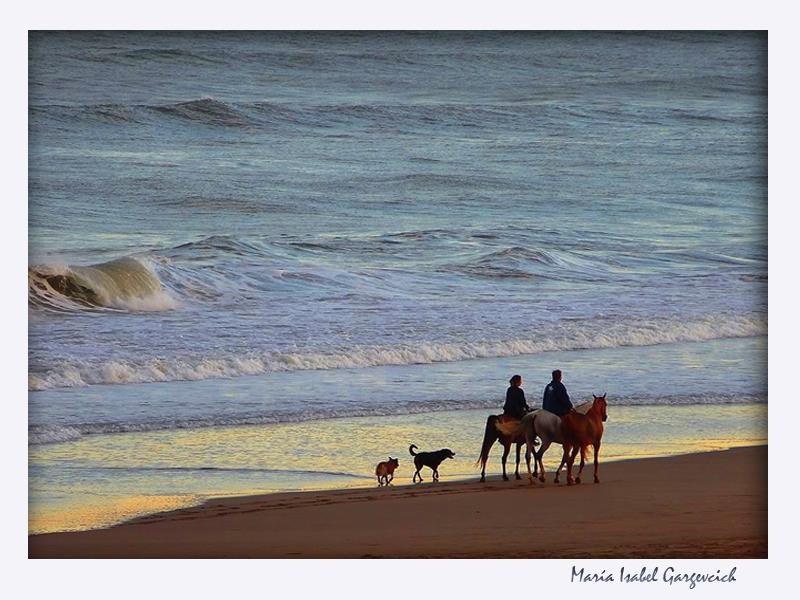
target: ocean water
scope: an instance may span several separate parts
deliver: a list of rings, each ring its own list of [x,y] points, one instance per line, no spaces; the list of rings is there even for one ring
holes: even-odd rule
[[[43,515],[56,488],[76,502],[120,482],[80,454],[87,444],[158,435],[176,439],[186,430],[230,440],[231,433],[319,422],[335,429],[342,419],[400,419],[472,409],[499,409],[510,374],[522,373],[529,400],[537,400],[552,368],[562,367],[570,393],[580,400],[605,390],[618,407],[705,407],[716,415],[766,401],[767,265],[767,35],[742,32],[640,33],[212,33],[55,32],[29,34],[29,428],[32,502]],[[269,488],[314,485],[312,458],[293,466],[296,481]],[[643,443],[654,430],[635,430],[627,443]],[[76,456],[46,464],[44,455]],[[138,489],[157,478],[137,478]],[[129,455],[127,470],[142,467]]]

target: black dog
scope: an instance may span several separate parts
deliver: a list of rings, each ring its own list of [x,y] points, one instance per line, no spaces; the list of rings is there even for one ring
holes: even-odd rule
[[[433,470],[433,481],[439,481],[438,466],[447,458],[453,459],[456,454],[449,449],[444,449],[434,452],[427,452],[415,453],[414,451],[418,447],[412,444],[409,448],[409,452],[414,458],[414,464],[416,468],[412,482],[416,482],[417,475],[421,483],[423,480],[420,473],[421,468],[427,466]]]

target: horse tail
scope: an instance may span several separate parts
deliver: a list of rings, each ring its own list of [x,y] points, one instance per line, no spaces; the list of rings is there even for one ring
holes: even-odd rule
[[[490,449],[498,437],[496,425],[497,421],[497,416],[491,414],[487,419],[487,421],[481,451],[478,459],[475,464],[475,466],[484,465],[488,459]]]
[[[418,453],[414,452],[414,449],[418,449],[418,447],[417,446],[412,444],[409,448],[409,451],[412,456],[416,456],[417,454]]]

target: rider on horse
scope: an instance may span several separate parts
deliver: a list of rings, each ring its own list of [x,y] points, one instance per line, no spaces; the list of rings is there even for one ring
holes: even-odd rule
[[[523,416],[531,410],[526,401],[524,393],[521,387],[522,381],[522,377],[518,374],[512,376],[509,382],[510,386],[507,391],[506,396],[506,400],[503,409],[504,415],[514,419],[521,420]]]
[[[558,368],[552,372],[552,381],[546,386],[543,396],[543,409],[562,417],[574,408],[571,402],[565,386],[561,383],[562,373]]]

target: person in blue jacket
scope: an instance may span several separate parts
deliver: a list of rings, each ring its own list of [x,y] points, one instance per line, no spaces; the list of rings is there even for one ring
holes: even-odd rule
[[[562,417],[573,409],[573,407],[566,389],[561,381],[562,377],[562,372],[557,369],[552,372],[552,380],[545,388],[543,396],[543,409]]]

